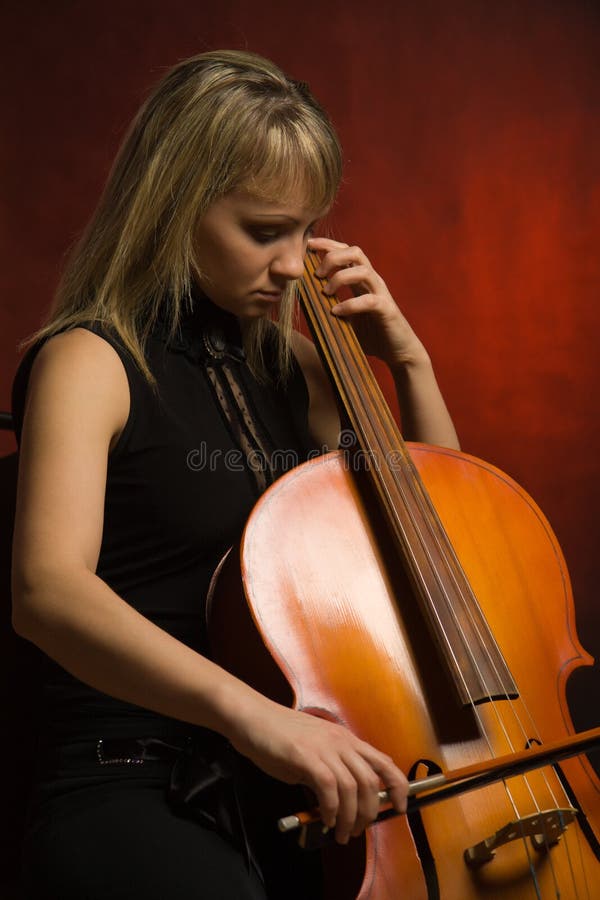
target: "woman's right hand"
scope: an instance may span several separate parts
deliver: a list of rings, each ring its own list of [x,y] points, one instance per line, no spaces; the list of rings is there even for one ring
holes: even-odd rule
[[[250,727],[241,727],[231,741],[235,748],[269,775],[289,784],[302,784],[311,789],[316,796],[322,821],[330,828],[335,827],[335,838],[340,843],[347,843],[350,836],[357,836],[376,818],[379,810],[378,792],[385,788],[395,809],[402,814],[406,811],[407,779],[390,757],[358,738],[347,728],[306,712],[289,709],[265,698],[264,708],[253,715]]]

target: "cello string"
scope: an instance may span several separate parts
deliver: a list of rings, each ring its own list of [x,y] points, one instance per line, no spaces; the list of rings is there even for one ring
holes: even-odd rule
[[[579,859],[579,868],[582,873],[585,884],[584,885],[587,899],[591,898],[589,880],[588,882],[587,871],[583,861],[582,842],[582,836],[579,831],[575,831],[573,840],[575,841]],[[571,856],[568,857],[572,872],[573,870]],[[567,843],[570,836],[566,834],[565,838]],[[572,876],[573,882],[575,878],[574,871]]]
[[[451,575],[454,581],[460,597],[463,599],[463,606],[471,619],[473,625],[481,640],[481,634],[478,623],[476,622],[472,612],[469,610],[468,605],[464,601],[464,595],[459,584],[456,582],[456,577],[448,566]],[[505,734],[507,740],[512,749],[514,749],[511,739],[502,720],[502,716],[499,715],[496,709],[496,704],[488,690],[488,695],[499,722]],[[471,704],[477,719],[480,723],[481,728],[491,753],[492,749],[489,737],[486,732],[486,728],[474,704],[471,696]],[[522,731],[524,736],[526,736],[526,734],[517,711],[509,696],[507,691],[505,691],[506,697],[514,711],[514,716]],[[373,446],[363,429],[361,429],[364,442],[368,448],[372,458],[375,458]],[[418,523],[414,522],[416,529],[424,550],[426,550],[431,562],[432,562],[426,546],[426,542],[421,532],[420,534]],[[462,629],[461,623],[457,617],[451,603],[449,607],[457,625],[457,628]],[[498,675],[494,661],[486,647],[484,642],[482,641],[482,645],[488,654],[491,666],[496,670],[496,674]],[[413,497],[419,506],[423,509],[423,505],[419,497],[413,489]],[[473,653],[471,653],[474,666],[479,670],[479,665]],[[466,693],[470,696],[470,692],[467,683],[463,680]],[[432,535],[437,544],[441,547],[438,536],[433,533]],[[447,595],[447,592],[444,586],[438,581],[438,585],[443,592]],[[527,780],[526,779],[533,802],[535,802],[535,799]],[[389,496],[389,491],[383,482],[380,482],[386,491]],[[533,725],[533,719],[529,710],[527,710],[528,715]],[[407,478],[407,483],[411,488],[411,480]],[[514,807],[515,805],[514,800],[511,796],[511,802]],[[413,561],[416,565],[416,560],[413,553]],[[407,494],[403,491],[402,491],[405,498]],[[484,685],[486,680],[482,679]],[[518,815],[516,808],[514,812]],[[440,621],[441,626],[443,630],[443,626]],[[451,652],[453,653],[451,646],[450,648]],[[510,797],[510,791],[507,790]],[[522,705],[526,707],[526,703]],[[501,679],[499,679],[501,684]]]
[[[578,832],[575,832],[576,838],[575,836],[580,862],[580,870],[583,871],[584,877],[586,896],[589,898],[589,887],[582,858],[581,847]],[[576,899],[579,895],[575,881],[575,875],[571,853],[568,846],[566,846],[567,854],[567,860],[571,874],[571,879],[576,891]],[[546,835],[545,837],[545,844],[546,854],[550,860],[551,858],[550,848]],[[565,835],[564,844],[569,845],[569,835]],[[556,873],[551,861],[553,875]]]

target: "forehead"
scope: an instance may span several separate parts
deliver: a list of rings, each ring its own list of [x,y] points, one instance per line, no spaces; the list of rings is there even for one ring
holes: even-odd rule
[[[266,196],[262,192],[258,193],[252,189],[238,189],[230,192],[216,202],[231,213],[252,218],[287,218],[299,222],[312,222],[322,218],[328,213],[328,207],[316,207],[311,204],[311,199],[302,190],[291,190],[286,197],[277,199]]]
[[[274,203],[279,202],[309,209],[330,209],[337,192],[329,179],[325,177],[324,173],[310,168],[304,163],[299,165],[297,160],[289,160],[287,167],[284,160],[279,160],[279,165],[253,172],[240,180],[234,187],[255,198]]]

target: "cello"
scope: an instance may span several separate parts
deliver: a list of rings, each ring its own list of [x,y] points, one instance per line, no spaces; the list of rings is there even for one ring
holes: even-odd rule
[[[310,460],[276,481],[256,503],[238,546],[224,558],[214,576],[209,598],[210,633],[216,661],[274,699],[342,724],[390,756],[420,788],[448,772],[466,773],[469,791],[458,789],[434,805],[413,806],[405,817],[381,817],[363,836],[342,847],[324,841],[325,900],[552,900],[600,900],[600,782],[586,757],[564,750],[573,734],[564,687],[573,669],[594,662],[577,640],[568,574],[560,547],[542,511],[518,484],[494,466],[458,451],[404,442],[349,323],[328,314],[337,299],[322,293],[323,281],[314,273],[319,257],[309,252],[299,294],[304,313],[354,439],[352,445]],[[499,776],[470,783],[472,775],[495,765]],[[522,759],[519,776],[514,775],[508,763]],[[227,627],[234,617],[241,624],[234,631]]]

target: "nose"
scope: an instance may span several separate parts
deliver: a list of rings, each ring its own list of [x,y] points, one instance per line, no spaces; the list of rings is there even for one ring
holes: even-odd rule
[[[287,280],[299,279],[302,275],[304,270],[304,258],[306,250],[306,241],[303,239],[294,239],[279,246],[277,254],[273,259],[271,263],[271,272],[274,277]]]

